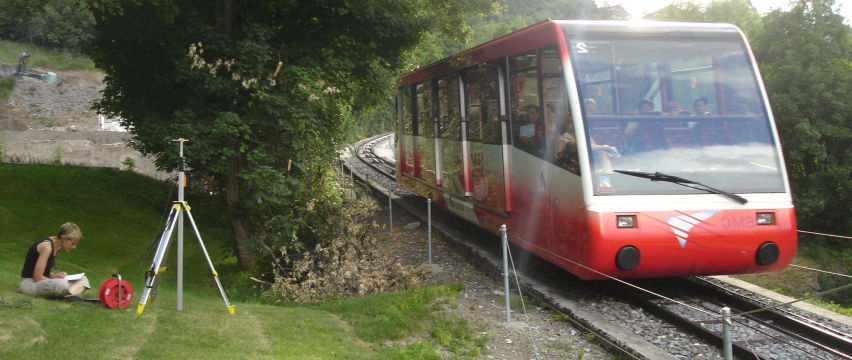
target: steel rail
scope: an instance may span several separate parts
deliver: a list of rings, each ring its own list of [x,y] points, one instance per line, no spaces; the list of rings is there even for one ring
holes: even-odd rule
[[[769,309],[769,310],[750,313],[745,318],[755,321],[775,330],[786,334],[825,351],[847,359],[852,359],[852,338],[842,332],[827,325],[800,315],[778,309]],[[707,297],[713,297],[717,302],[737,309],[741,312],[748,312],[764,308],[765,306],[754,301],[733,293],[717,285],[702,279],[688,279],[696,285],[696,290],[702,292]],[[737,312],[732,313],[737,317]]]
[[[754,332],[771,339],[776,343],[787,345],[809,355],[809,358],[825,358],[802,346],[804,344],[842,359],[852,359],[852,342],[843,332],[802,316],[773,309],[746,314],[737,321],[742,326],[751,328]],[[707,302],[715,305],[720,309],[726,306],[731,308],[734,315],[764,308],[762,304],[700,278],[688,278],[686,279],[669,279],[663,284],[645,284],[644,287],[667,287],[677,290],[653,289],[656,293],[677,292],[689,295],[667,294],[669,298],[681,298],[678,302],[686,302],[683,297],[699,297],[688,301],[695,303]],[[706,324],[719,324],[721,320],[692,319],[671,310],[666,306],[681,305],[676,303],[667,303],[663,304],[648,297],[647,293],[640,293],[633,289],[614,284],[608,291],[614,296],[619,296],[695,335],[720,347],[722,339],[721,331],[712,329]],[[735,357],[765,359],[769,358],[754,351],[752,345],[747,341],[731,342]],[[760,329],[755,325],[761,325],[793,340],[783,339]],[[711,312],[719,311],[702,305]]]
[[[392,133],[387,133],[374,136],[362,141],[358,142],[355,147],[355,156],[362,162],[379,173],[391,179],[395,179],[395,165],[384,158],[376,154],[374,150],[375,144],[386,140],[394,134]]]

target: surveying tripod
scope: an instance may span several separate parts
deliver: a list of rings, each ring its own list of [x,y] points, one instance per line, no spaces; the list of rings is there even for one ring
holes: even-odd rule
[[[178,310],[182,310],[182,282],[183,222],[182,211],[186,214],[211,270],[212,274],[229,313],[234,315],[234,305],[230,304],[219,279],[216,271],[206,249],[194,220],[191,214],[189,205],[184,201],[185,171],[186,166],[183,154],[183,143],[189,141],[180,137],[179,139],[168,140],[179,144],[178,189],[178,201],[174,201],[165,227],[160,236],[159,243],[151,266],[146,272],[145,286],[142,292],[137,308],[137,314],[141,315],[150,295],[150,302],[154,303],[159,282],[159,273],[166,271],[166,267],[161,266],[167,253],[172,233],[177,223],[178,226]]]

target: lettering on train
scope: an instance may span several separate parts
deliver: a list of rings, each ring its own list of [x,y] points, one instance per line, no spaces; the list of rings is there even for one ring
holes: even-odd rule
[[[722,228],[727,229],[752,229],[756,226],[755,222],[753,218],[748,216],[729,216],[721,219],[720,223]]]

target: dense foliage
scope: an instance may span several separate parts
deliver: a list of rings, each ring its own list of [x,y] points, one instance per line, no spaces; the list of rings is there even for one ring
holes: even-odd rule
[[[422,66],[430,63],[522,28],[549,19],[613,19],[618,17],[608,8],[600,8],[591,0],[563,0],[541,1],[508,0],[502,2],[502,7],[499,14],[472,17],[466,21],[472,31],[470,36],[462,41],[454,40],[435,32],[429,33],[415,50],[413,63]]]
[[[680,2],[671,4],[650,15],[649,18],[660,20],[672,20],[706,22],[721,22],[730,23],[738,26],[746,35],[750,36],[756,31],[760,29],[760,16],[757,12],[752,10],[751,6],[747,0],[717,0],[704,5],[699,3],[689,2]]]
[[[763,17],[763,28],[753,40],[753,47],[768,91],[784,149],[801,228],[843,234],[852,234],[852,221],[845,215],[852,200],[852,116],[852,107],[847,103],[852,97],[852,29],[843,23],[843,18],[832,11],[833,0],[800,0],[790,12],[775,11]]]
[[[764,17],[762,30],[752,41],[755,53],[765,80],[784,151],[800,229],[843,235],[852,235],[852,222],[847,215],[852,199],[852,110],[848,103],[852,96],[852,28],[843,23],[843,17],[833,12],[834,0],[799,0],[789,12],[774,11]],[[820,245],[847,261],[826,264],[826,270],[849,274],[852,270],[852,246],[848,240],[805,236],[799,238]],[[820,275],[820,283],[826,290],[852,282],[836,276]],[[852,304],[852,289],[828,296],[841,304]]]
[[[192,137],[197,141],[186,148],[188,163],[195,178],[204,178],[223,192],[227,205],[227,214],[240,264],[248,269],[257,266],[259,250],[279,246],[311,248],[322,240],[323,228],[330,226],[329,219],[341,203],[329,170],[334,169],[348,114],[376,103],[389,91],[395,69],[405,66],[406,52],[415,46],[423,34],[433,28],[457,38],[466,37],[465,18],[494,9],[490,0],[458,2],[447,0],[406,0],[336,1],[170,0],[152,1],[90,0],[97,21],[92,55],[98,66],[106,72],[106,89],[96,108],[103,112],[120,117],[133,133],[135,148],[146,154],[156,154],[158,167],[174,170],[177,152],[167,140],[179,137]]]
[[[82,53],[93,37],[94,18],[85,0],[0,0],[0,38],[24,43],[33,44],[49,49],[66,50],[75,53]]]

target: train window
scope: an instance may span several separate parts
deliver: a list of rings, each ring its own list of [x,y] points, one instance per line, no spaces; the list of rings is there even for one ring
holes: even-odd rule
[[[420,177],[429,184],[436,185],[437,183],[435,143],[433,139],[435,134],[434,129],[436,125],[434,119],[432,81],[426,81],[416,85],[417,116],[415,132],[416,131],[415,147],[416,151],[415,176]]]
[[[416,85],[417,96],[417,120],[416,135],[417,135],[427,138],[433,138],[432,100],[432,92],[430,82],[424,82]]]
[[[690,112],[690,114],[699,115],[703,115],[706,113],[718,113],[716,97],[713,62],[712,57],[707,55],[675,60],[671,65],[671,82],[672,94],[671,99],[678,103],[681,110]],[[697,111],[693,105],[696,99],[704,97],[704,108]],[[696,111],[702,112],[702,114],[696,113]]]
[[[442,185],[445,193],[462,198],[465,192],[464,185],[464,172],[462,142],[460,97],[459,90],[459,75],[453,74],[437,80],[438,107],[439,121],[439,136],[442,140],[437,143],[439,157]]]
[[[458,77],[455,75],[437,80],[438,90],[439,135],[440,138],[461,141],[461,125],[460,114]]]
[[[402,134],[405,135],[410,136],[414,134],[413,130],[412,111],[413,111],[411,99],[411,90],[410,86],[405,86],[400,88],[401,108],[401,119]]]
[[[584,56],[588,58],[589,63],[595,65],[584,67],[578,72],[579,81],[583,84],[584,108],[585,112],[602,113],[620,113],[615,109],[620,109],[612,95],[613,83],[613,76],[614,70],[611,64],[612,48],[609,43],[589,42],[577,43],[573,50],[578,51],[582,50]]]
[[[541,154],[544,159],[565,169],[579,174],[579,161],[572,118],[566,95],[563,71],[559,54],[555,46],[543,48],[540,52],[542,80],[542,96],[544,100],[544,140],[541,145],[542,147]]]
[[[513,138],[517,147],[536,156],[541,156],[542,133],[543,129],[540,96],[540,80],[538,70],[538,58],[537,51],[514,55],[509,57],[509,65],[510,101],[512,109],[512,120]]]
[[[466,96],[467,104],[468,134],[469,140],[491,144],[501,144],[501,130],[499,110],[499,92],[497,66],[492,63],[486,63],[466,72]]]
[[[482,105],[481,79],[483,76],[477,67],[472,70],[467,72],[465,80],[466,87],[465,91],[467,128],[467,137],[469,141],[482,142],[482,118],[486,110]]]
[[[626,38],[598,41],[586,40],[568,43],[578,81],[578,91],[582,97],[596,100],[599,111],[583,113],[596,194],[669,194],[698,192],[692,189],[646,181],[612,172],[625,169],[651,173],[660,172],[706,183],[729,192],[775,192],[784,190],[780,160],[747,47],[738,40],[712,39],[678,39]]]

